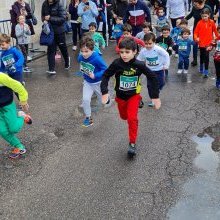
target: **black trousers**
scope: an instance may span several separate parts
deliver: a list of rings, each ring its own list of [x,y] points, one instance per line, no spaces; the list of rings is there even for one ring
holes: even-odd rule
[[[27,61],[28,49],[28,44],[18,44],[19,47],[24,57],[24,67],[28,66],[27,65]]]
[[[81,37],[81,24],[79,23],[71,23],[72,30],[72,34],[73,46],[76,46],[77,44],[77,34],[80,41]]]
[[[216,72],[216,77],[219,81],[220,79],[220,62],[219,61],[215,61],[214,59],[214,61]]]
[[[204,63],[205,67],[205,70],[208,70],[209,64],[209,51],[206,50],[206,48],[200,47],[200,65],[201,67]]]
[[[55,69],[55,58],[57,46],[58,46],[64,59],[65,63],[65,67],[68,67],[69,63],[69,57],[67,49],[65,36],[65,32],[64,32],[60,34],[54,34],[54,41],[52,45],[48,46],[47,50],[47,54],[49,69],[49,71],[54,71]]]

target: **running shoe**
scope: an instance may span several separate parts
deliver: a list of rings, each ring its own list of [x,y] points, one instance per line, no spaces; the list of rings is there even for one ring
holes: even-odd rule
[[[93,125],[93,121],[91,117],[86,117],[83,122],[83,126],[82,124],[83,127],[88,127],[92,125]]]
[[[22,111],[19,111],[18,113],[18,117],[19,116],[24,118],[24,121],[25,123],[30,125],[31,123],[32,125],[32,118],[30,117],[31,116]]]
[[[128,152],[128,156],[131,157],[135,156],[136,154],[136,144],[132,143],[129,143]]]
[[[26,153],[26,149],[25,148],[23,149],[15,148],[10,152],[9,157],[9,158],[14,159],[15,159],[22,155]]]

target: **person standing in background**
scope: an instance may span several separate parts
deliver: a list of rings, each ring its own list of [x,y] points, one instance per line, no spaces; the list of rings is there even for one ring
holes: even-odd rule
[[[71,14],[71,21],[70,19],[72,29],[72,33],[73,47],[72,46],[73,51],[77,50],[77,36],[78,34],[78,38],[81,39],[81,24],[79,20],[79,17],[77,13],[79,2],[79,0],[71,0],[70,4],[69,5],[69,11],[68,9],[70,16]]]

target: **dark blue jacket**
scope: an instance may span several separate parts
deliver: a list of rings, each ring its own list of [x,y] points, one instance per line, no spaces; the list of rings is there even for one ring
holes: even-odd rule
[[[69,5],[69,12],[71,16],[71,20],[72,20],[76,21],[78,18],[79,17],[77,13],[77,7],[75,7],[71,2]]]

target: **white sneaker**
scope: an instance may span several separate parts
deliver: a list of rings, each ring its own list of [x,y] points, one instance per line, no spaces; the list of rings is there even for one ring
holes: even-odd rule
[[[74,51],[78,50],[77,49],[77,46],[73,46],[72,49]]]
[[[56,75],[56,71],[52,71],[48,70],[49,71],[45,71],[50,75]]]
[[[68,59],[68,64],[65,65],[65,70],[68,70],[70,67],[70,56]]]
[[[183,73],[184,74],[188,74],[188,70],[185,70],[184,68]]]
[[[188,74],[187,77],[187,83],[192,83],[191,77],[192,76]]]
[[[182,69],[178,69],[177,74],[182,74],[183,70]]]
[[[32,57],[28,56],[27,57],[27,61],[31,61],[32,59]]]

